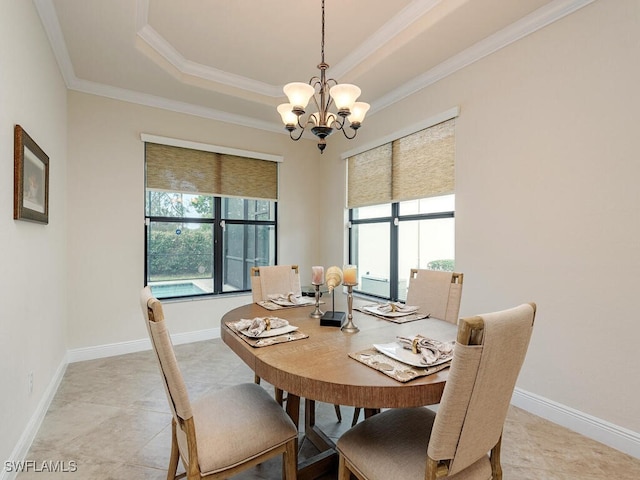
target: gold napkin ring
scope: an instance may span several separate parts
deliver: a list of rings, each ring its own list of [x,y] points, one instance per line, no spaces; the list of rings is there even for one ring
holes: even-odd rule
[[[397,310],[397,305],[394,303],[392,303],[390,304],[391,308],[391,312],[396,312]]]
[[[271,325],[270,320],[267,316],[267,318],[265,318],[265,324],[266,330],[270,330],[271,329]]]
[[[411,347],[412,353],[416,354],[419,352],[418,347],[419,338],[417,337],[415,337],[412,341],[412,345]]]

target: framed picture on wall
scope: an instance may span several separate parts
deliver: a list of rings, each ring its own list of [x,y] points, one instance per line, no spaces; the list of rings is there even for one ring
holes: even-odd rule
[[[14,131],[14,219],[24,220],[48,224],[49,198],[49,158],[30,136],[26,133],[20,125],[16,125]]]

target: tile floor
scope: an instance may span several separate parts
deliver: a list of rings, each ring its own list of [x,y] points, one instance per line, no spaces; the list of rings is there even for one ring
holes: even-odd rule
[[[44,473],[32,471],[19,474],[18,480],[41,479],[82,479],[92,480],[125,479],[157,480],[165,479],[170,447],[170,414],[155,359],[150,350],[121,356],[69,364],[60,387],[26,458],[42,468],[43,462],[76,462],[77,473]],[[640,461],[512,406],[505,426],[502,459],[505,480],[592,480],[601,479],[636,480],[640,478]],[[192,399],[210,390],[241,382],[252,382],[253,374],[220,339],[176,346],[176,353]],[[332,405],[318,404],[317,422],[332,438],[337,438],[350,424],[353,409],[342,406],[343,422],[338,424]],[[280,459],[274,459],[239,475],[235,479],[279,479],[281,470]],[[301,445],[301,459],[313,453],[313,448],[304,441]],[[337,477],[329,474],[323,480]],[[264,385],[272,393],[272,387]]]

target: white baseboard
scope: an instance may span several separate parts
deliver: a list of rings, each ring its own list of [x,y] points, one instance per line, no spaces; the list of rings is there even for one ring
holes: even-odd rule
[[[114,356],[148,350],[152,349],[149,338],[142,339],[124,342],[68,350],[67,355],[67,361],[70,363]],[[220,328],[212,328],[203,330],[174,334],[170,335],[174,345],[189,343],[216,338],[220,338]]]
[[[50,405],[57,392],[59,386],[62,380],[68,364],[64,357],[55,372],[52,379],[44,393],[34,412],[12,452],[10,458],[6,461],[13,462],[19,462],[25,459],[42,423]],[[8,472],[3,463],[0,473],[0,480],[12,480],[16,478],[18,474],[17,470]]]
[[[152,349],[150,342],[147,338],[139,340],[68,350],[66,356],[58,367],[34,413],[25,428],[10,457],[5,461],[16,462],[25,460],[28,452],[62,380],[68,364],[76,362],[113,356]],[[171,335],[174,345],[189,343],[220,337],[220,327],[198,331],[175,334]],[[8,472],[3,464],[0,470],[0,480],[14,480],[19,472]]]
[[[513,405],[623,452],[640,459],[640,434],[589,415],[532,393],[516,388],[512,400]],[[8,461],[19,461],[24,460],[61,382],[67,367],[68,363],[101,358],[151,349],[148,338],[140,340],[69,350],[66,357],[60,364],[36,409],[14,449]],[[175,345],[211,339],[220,337],[220,328],[209,329],[172,335],[172,340]],[[15,480],[17,472],[7,472],[3,467],[0,473],[0,480]]]
[[[512,404],[538,416],[565,427],[580,434],[623,452],[636,458],[640,459],[640,434],[595,417],[529,392],[516,388],[512,398]]]

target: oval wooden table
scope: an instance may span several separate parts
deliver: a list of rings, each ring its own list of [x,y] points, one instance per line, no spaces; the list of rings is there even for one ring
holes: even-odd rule
[[[287,393],[287,412],[298,425],[300,398],[305,398],[305,434],[323,454],[300,466],[298,479],[314,478],[318,473],[331,467],[335,461],[334,443],[315,426],[315,401],[374,409],[424,406],[439,403],[448,374],[448,369],[403,383],[349,357],[348,354],[371,348],[374,343],[381,344],[393,342],[396,336],[412,336],[418,334],[444,341],[456,339],[456,325],[432,318],[398,324],[353,310],[353,320],[360,332],[348,334],[335,327],[320,326],[319,320],[309,317],[314,307],[298,307],[269,311],[256,304],[250,304],[228,311],[221,320],[221,338],[258,376]],[[264,316],[275,316],[286,319],[308,338],[262,347],[253,347],[226,325],[230,322]]]

